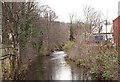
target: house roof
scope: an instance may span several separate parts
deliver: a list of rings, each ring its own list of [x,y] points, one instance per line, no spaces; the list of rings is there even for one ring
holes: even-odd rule
[[[113,25],[111,24],[106,26],[104,23],[103,25],[100,26],[102,27],[98,28],[100,27],[97,27],[93,26],[94,30],[93,29],[93,33],[98,33],[99,31],[99,29],[100,29],[100,33],[109,33],[113,33]],[[108,32],[106,32],[106,31],[107,31]]]
[[[119,16],[113,20],[113,22],[119,18],[120,18],[120,16]]]

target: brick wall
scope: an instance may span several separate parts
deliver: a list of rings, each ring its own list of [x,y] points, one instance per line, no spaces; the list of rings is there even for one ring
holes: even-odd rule
[[[116,18],[113,22],[113,26],[114,34],[113,32],[114,36],[113,34],[114,38],[114,41],[117,46],[120,42],[119,33],[120,35],[120,28],[119,30],[120,26],[120,16]]]

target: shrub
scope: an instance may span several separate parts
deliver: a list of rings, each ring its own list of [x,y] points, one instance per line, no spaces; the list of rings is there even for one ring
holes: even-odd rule
[[[67,41],[63,47],[64,52],[65,51],[67,51],[74,45],[74,41]]]
[[[116,54],[114,50],[107,49],[104,53],[100,54],[96,54],[95,61],[97,62],[94,62],[94,65],[91,69],[91,73],[94,79],[98,79],[98,78],[106,80],[117,79],[118,77],[117,78],[118,68],[118,56],[116,55],[117,53]]]
[[[85,64],[84,60],[80,59],[79,58],[76,62],[77,65],[80,66],[85,66]]]

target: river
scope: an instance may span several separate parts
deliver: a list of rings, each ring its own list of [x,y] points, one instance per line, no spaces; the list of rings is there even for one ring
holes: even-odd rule
[[[83,68],[76,66],[75,63],[66,61],[65,58],[67,54],[66,54],[62,51],[56,51],[52,53],[51,52],[50,56],[46,57],[38,57],[36,61],[35,61],[29,66],[29,70],[27,75],[27,79],[30,80],[86,80],[90,79],[90,78],[86,70]]]

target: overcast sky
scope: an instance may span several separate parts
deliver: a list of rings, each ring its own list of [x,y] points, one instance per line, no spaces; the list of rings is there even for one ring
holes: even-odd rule
[[[69,13],[76,13],[78,18],[83,19],[84,19],[83,10],[83,6],[88,5],[92,6],[93,7],[97,10],[100,10],[103,14],[102,18],[103,17],[105,20],[107,16],[108,18],[108,20],[113,21],[118,15],[118,3],[120,0],[40,0],[40,3],[43,4],[48,5],[55,11],[59,18],[58,19],[58,20],[66,22],[69,22]],[[108,11],[108,15],[107,13]]]

